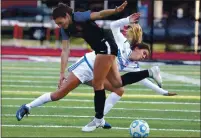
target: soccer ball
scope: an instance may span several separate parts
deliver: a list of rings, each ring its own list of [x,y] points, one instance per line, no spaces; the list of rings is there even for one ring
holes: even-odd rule
[[[134,138],[144,138],[148,137],[150,131],[149,126],[147,122],[143,120],[134,120],[130,125],[129,132],[130,130],[130,136]]]

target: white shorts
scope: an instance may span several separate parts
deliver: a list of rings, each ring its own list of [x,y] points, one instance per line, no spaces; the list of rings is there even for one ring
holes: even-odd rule
[[[75,63],[68,68],[69,73],[70,72],[73,72],[76,77],[83,83],[86,83],[93,80],[93,72],[92,67],[91,67],[86,59],[86,57],[84,57],[80,59]]]
[[[86,55],[81,58],[75,63],[68,68],[68,72],[73,72],[76,77],[83,83],[86,83],[93,80],[93,67],[92,67],[94,63],[93,62],[95,61],[95,57],[93,56],[96,55],[92,53],[91,55],[90,53],[91,57],[88,55]],[[133,72],[140,71],[139,64],[134,62],[132,63],[131,63],[126,67],[122,70],[119,71],[121,72]]]

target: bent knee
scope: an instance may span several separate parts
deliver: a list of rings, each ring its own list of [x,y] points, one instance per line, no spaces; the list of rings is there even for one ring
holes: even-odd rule
[[[124,93],[124,88],[122,87],[120,88],[119,88],[114,91],[118,96],[122,96]]]

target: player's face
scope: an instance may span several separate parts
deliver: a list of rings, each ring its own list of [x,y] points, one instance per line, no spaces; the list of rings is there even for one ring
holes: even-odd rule
[[[61,28],[67,29],[70,23],[71,23],[71,19],[69,15],[66,15],[66,17],[59,17],[55,19],[55,23]]]
[[[147,49],[143,49],[135,48],[132,52],[130,58],[130,59],[134,61],[138,61],[147,59],[149,55],[149,51]]]

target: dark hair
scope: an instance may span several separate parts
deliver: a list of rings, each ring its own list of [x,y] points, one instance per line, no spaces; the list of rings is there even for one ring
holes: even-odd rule
[[[63,3],[59,2],[61,3],[58,3],[57,7],[53,9],[53,11],[52,15],[54,20],[59,17],[66,17],[66,13],[68,13],[71,17],[73,10],[73,9],[67,5]]]
[[[136,47],[140,49],[144,49],[148,50],[150,56],[150,52],[151,53],[150,49],[149,45],[148,45],[144,43],[141,43],[133,45],[132,44],[131,48],[133,51]]]

